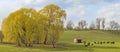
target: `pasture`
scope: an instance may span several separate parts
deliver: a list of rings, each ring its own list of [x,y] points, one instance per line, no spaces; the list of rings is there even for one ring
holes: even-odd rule
[[[41,45],[43,44],[37,45],[37,44],[32,47],[18,47],[13,44],[12,45],[10,44],[0,44],[0,52],[120,52],[120,33],[118,32],[103,31],[97,30],[84,30],[82,31],[66,31],[62,34],[61,34],[59,42],[56,44],[56,48],[52,48],[52,45]],[[93,43],[94,42],[104,42],[102,41],[107,42],[115,41],[114,42],[116,43],[114,44],[106,44],[108,43],[102,44],[95,44],[92,46],[85,47],[83,44],[84,43],[74,43],[73,40],[75,38],[79,38],[87,42]]]

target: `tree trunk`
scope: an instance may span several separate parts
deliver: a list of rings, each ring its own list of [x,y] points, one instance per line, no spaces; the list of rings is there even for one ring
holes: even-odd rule
[[[16,45],[20,47],[22,45],[19,43]]]
[[[18,40],[17,45],[18,46],[20,47],[21,45],[20,40]]]
[[[46,34],[44,42],[44,44],[47,44],[47,34]]]
[[[55,48],[55,42],[54,37],[51,42],[52,42],[53,48]]]
[[[53,48],[55,48],[55,44],[56,43],[52,42]]]

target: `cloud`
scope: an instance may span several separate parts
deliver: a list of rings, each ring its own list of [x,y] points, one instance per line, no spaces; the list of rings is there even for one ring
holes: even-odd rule
[[[79,3],[85,5],[92,5],[97,4],[110,3],[116,3],[120,2],[120,0],[68,0],[70,1],[66,0],[64,1],[67,3],[71,3],[72,4],[74,2]]]
[[[7,17],[10,12],[11,14],[11,12],[16,10],[22,7],[33,8],[37,10],[38,10],[45,6],[45,5],[52,4],[56,4],[60,6],[62,8],[66,10],[67,14],[67,20],[71,20],[75,21],[76,25],[78,21],[83,18],[83,20],[85,16],[87,11],[86,10],[87,6],[92,5],[107,3],[111,3],[115,5],[112,5],[101,8],[99,12],[98,11],[99,16],[103,16],[107,18],[108,17],[112,19],[113,19],[114,16],[115,19],[114,20],[120,21],[118,16],[120,15],[119,11],[120,13],[120,5],[119,5],[120,0],[18,0],[20,1],[16,0],[12,1],[14,0],[0,0],[0,19],[1,19],[0,21],[2,21],[4,17],[5,19],[6,15]],[[118,3],[118,4],[114,4],[114,3]],[[112,15],[113,17],[111,17]]]
[[[84,6],[80,5],[76,5],[78,6],[72,6],[65,9],[67,13],[67,17],[80,17],[84,15],[85,13]]]
[[[108,22],[112,20],[114,20],[118,22],[120,22],[120,4],[118,2],[117,4],[113,4],[108,6],[106,6],[102,8],[98,11],[98,15],[99,17],[103,17],[107,19]]]
[[[112,4],[104,7],[99,10],[97,14],[98,14],[98,17],[104,17],[106,20],[106,28],[109,28],[109,22],[113,20],[119,23],[120,25],[120,3],[115,3],[117,4]]]
[[[69,8],[68,6],[66,9],[68,16],[69,17],[73,16],[74,17],[84,17],[86,10],[85,12],[85,8],[87,8],[87,6],[92,5],[100,4],[107,3],[113,3],[120,2],[120,0],[113,0],[115,1],[111,0],[68,0],[70,1],[66,0],[64,0],[66,1],[64,2],[69,4]],[[109,15],[113,15],[114,12],[110,12],[107,16]],[[105,8],[102,12],[106,11],[106,10]],[[109,8],[106,9],[109,10]],[[110,10],[111,10],[111,9],[110,8]]]
[[[12,1],[13,0],[6,0],[8,1],[5,0],[1,0],[0,3],[0,18],[2,18],[6,17],[9,13],[14,11],[20,8],[24,7],[29,8],[33,8],[38,10],[39,9],[43,7],[42,5],[46,5],[43,3],[49,3],[48,0],[18,0],[20,1],[16,0]]]
[[[69,4],[65,9],[65,10],[67,14],[67,19],[65,25],[67,22],[68,21],[72,20],[74,23],[74,27],[77,26],[78,21],[82,18],[84,17],[85,13],[85,6],[80,3],[80,0],[68,0],[70,1],[67,0],[63,1],[67,4]]]
[[[85,16],[87,14],[87,12],[89,12],[89,11],[86,11],[87,6],[90,6],[90,5],[96,5],[96,7],[99,7],[99,6],[97,6],[98,4],[103,4],[103,3],[116,3],[116,2],[120,2],[118,0],[115,0],[113,2],[110,0],[108,1],[108,0],[69,0],[69,1],[68,0],[65,0],[65,3],[69,4],[69,7],[66,8],[67,16],[69,18],[69,20],[73,20],[75,22],[75,25],[77,25],[77,23],[80,19],[86,20],[85,19],[88,20],[89,17],[87,17]],[[110,12],[106,14],[107,17],[111,16],[115,14],[115,12]],[[94,10],[94,7],[93,10]],[[77,18],[75,19],[75,18]],[[76,19],[78,19],[76,20]],[[100,9],[101,10],[101,9]],[[108,9],[107,10],[108,10]],[[106,11],[106,10],[105,10]],[[87,18],[87,19],[86,18]]]

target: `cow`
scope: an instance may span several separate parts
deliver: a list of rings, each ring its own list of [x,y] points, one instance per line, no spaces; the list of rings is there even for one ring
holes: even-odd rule
[[[75,38],[74,41],[74,43],[82,43],[82,39],[79,39]]]

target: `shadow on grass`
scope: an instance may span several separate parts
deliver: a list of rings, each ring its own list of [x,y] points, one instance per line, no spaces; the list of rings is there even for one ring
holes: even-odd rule
[[[83,45],[78,45],[65,43],[58,43],[60,44],[56,44],[56,48],[52,48],[52,45],[38,45],[40,46],[36,45],[32,47],[28,47],[28,48],[37,49],[42,49],[52,51],[77,51],[75,50],[84,51],[93,52],[93,49],[88,47],[84,47]]]
[[[49,51],[53,52],[51,51],[62,51],[60,52],[65,51],[77,51],[75,50],[80,51],[93,52],[94,52],[95,47],[96,48],[105,49],[120,49],[120,47],[108,46],[92,46],[86,47],[83,45],[79,44],[75,44],[63,43],[58,43],[57,45],[56,43],[56,48],[52,48],[52,45],[46,45],[40,44],[36,44],[32,47],[20,47],[23,48],[36,49],[41,49]],[[5,43],[5,45],[6,45],[6,44]],[[16,46],[15,45],[15,47],[16,47]]]
[[[60,43],[56,45],[56,48],[52,48],[52,45],[43,45],[37,46],[37,45],[29,48],[36,49],[42,49],[52,51],[73,51],[77,50],[84,51],[93,52],[95,48],[106,49],[120,49],[120,47],[108,46],[92,46],[86,47],[83,45],[74,44],[64,43]]]
[[[89,48],[97,48],[108,49],[120,49],[120,47],[110,46],[94,46]]]

